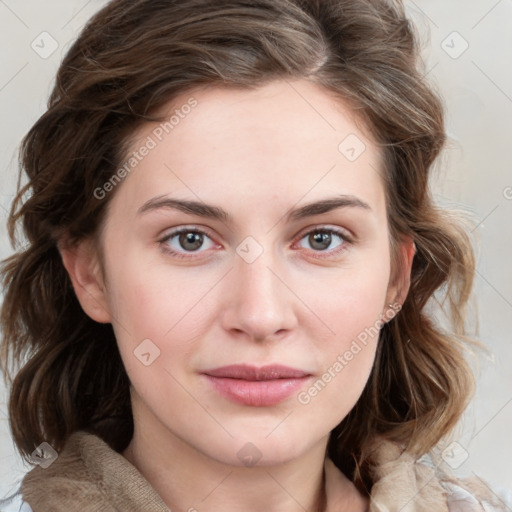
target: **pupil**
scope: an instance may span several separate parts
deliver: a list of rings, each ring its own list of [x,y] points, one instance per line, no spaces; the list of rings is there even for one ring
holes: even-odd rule
[[[199,249],[202,244],[202,235],[199,233],[186,232],[188,233],[181,233],[179,239],[180,244],[183,249],[194,250]],[[191,246],[187,246],[187,244],[191,244]]]
[[[331,240],[331,234],[327,232],[318,232],[310,236],[311,246],[314,248],[321,249],[325,249],[330,246]],[[319,247],[314,245],[319,244]]]

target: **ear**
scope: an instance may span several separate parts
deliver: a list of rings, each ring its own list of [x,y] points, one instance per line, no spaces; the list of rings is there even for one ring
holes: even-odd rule
[[[111,316],[106,298],[103,275],[96,248],[91,240],[84,240],[75,245],[68,245],[63,242],[59,242],[58,246],[64,266],[70,277],[77,298],[86,314],[92,319],[101,323],[107,323],[111,322]]]
[[[389,304],[396,304],[399,309],[406,299],[410,286],[410,279],[413,260],[416,253],[416,247],[413,238],[403,235],[398,248],[398,258],[397,267],[392,274],[392,279],[388,287],[385,309],[388,309]]]

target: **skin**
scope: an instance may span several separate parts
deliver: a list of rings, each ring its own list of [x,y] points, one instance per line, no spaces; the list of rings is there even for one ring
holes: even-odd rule
[[[130,381],[135,430],[133,439],[123,454],[142,473],[172,510],[231,511],[367,510],[368,502],[325,456],[329,433],[353,408],[369,377],[378,340],[376,335],[305,405],[295,394],[275,406],[258,407],[234,403],[215,391],[199,372],[209,368],[244,362],[259,366],[278,363],[310,372],[314,377],[300,389],[306,392],[350,347],[359,334],[390,312],[387,304],[405,301],[414,251],[412,241],[404,238],[399,248],[405,262],[392,282],[385,196],[381,178],[382,154],[349,108],[318,86],[301,79],[292,83],[279,80],[253,91],[212,88],[193,91],[198,104],[114,190],[100,240],[105,265],[101,264],[93,244],[87,242],[60,250],[83,310],[97,322],[111,322]],[[216,220],[168,208],[136,213],[147,200],[160,196],[199,201],[226,209],[232,220]],[[341,194],[356,196],[371,208],[345,207],[293,221],[284,216],[292,209]],[[207,232],[198,250],[179,244],[179,236],[162,243],[162,238],[180,226]],[[350,161],[337,148],[348,134],[355,134],[367,147],[355,161]],[[351,244],[334,233],[322,250],[309,233],[317,229],[339,228],[355,240]],[[133,352],[147,338],[159,348],[161,354],[146,367]],[[250,235],[264,251],[251,264],[244,260],[236,249]],[[260,456],[256,464],[248,467],[236,453],[249,442]],[[156,124],[146,124],[135,134],[133,151],[152,133]],[[171,113],[191,97],[190,91],[165,107]],[[185,255],[181,259],[163,251],[165,245]]]

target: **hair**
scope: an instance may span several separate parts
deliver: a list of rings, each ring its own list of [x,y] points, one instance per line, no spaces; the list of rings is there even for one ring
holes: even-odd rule
[[[18,187],[7,224],[10,240],[17,252],[3,260],[1,270],[5,294],[1,312],[3,334],[0,353],[3,369],[11,387],[8,407],[11,432],[20,455],[29,462],[31,452],[44,440],[60,451],[71,434],[80,429],[96,434],[119,453],[127,446],[134,432],[128,380],[111,325],[94,322],[80,307],[57,246],[65,238],[71,245],[87,239],[96,241],[114,191],[99,201],[93,191],[107,182],[126,157],[131,137],[143,123],[162,120],[154,113],[184,92],[217,86],[251,90],[275,80],[305,79],[321,86],[351,107],[384,152],[384,168],[380,171],[385,185],[393,276],[402,264],[398,244],[402,235],[413,237],[417,251],[412,265],[410,288],[400,312],[382,327],[372,373],[356,405],[332,432],[327,449],[334,463],[366,493],[372,486],[369,445],[381,435],[419,456],[433,448],[453,428],[473,395],[474,377],[464,355],[473,341],[468,335],[467,312],[475,269],[475,257],[467,228],[456,214],[435,205],[429,188],[429,175],[446,140],[442,100],[421,73],[417,36],[400,2],[388,0],[113,0],[91,18],[65,56],[59,68],[47,109],[21,141]],[[426,309],[434,301],[447,314],[448,326],[443,329]],[[16,233],[20,222],[27,242],[21,248]],[[14,379],[7,368],[18,365]],[[21,186],[23,171],[29,179]]]

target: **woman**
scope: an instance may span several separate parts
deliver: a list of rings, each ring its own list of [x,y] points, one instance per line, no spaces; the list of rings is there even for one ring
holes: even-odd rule
[[[2,360],[27,358],[13,379],[9,406],[12,435],[22,456],[36,464],[21,484],[24,504],[35,512],[81,510],[237,510],[386,511],[505,510],[503,502],[477,480],[457,481],[434,449],[449,445],[448,436],[471,398],[473,379],[463,353],[472,340],[466,335],[464,312],[472,286],[475,259],[463,223],[434,205],[428,189],[428,173],[445,140],[442,106],[417,69],[417,42],[400,4],[385,1],[191,0],[175,2],[113,0],[91,19],[61,64],[48,109],[23,140],[21,158],[28,180],[13,203],[9,226],[13,242],[16,223],[21,221],[29,245],[5,261]],[[450,304],[451,332],[439,327],[427,310],[435,291],[444,291]]]

